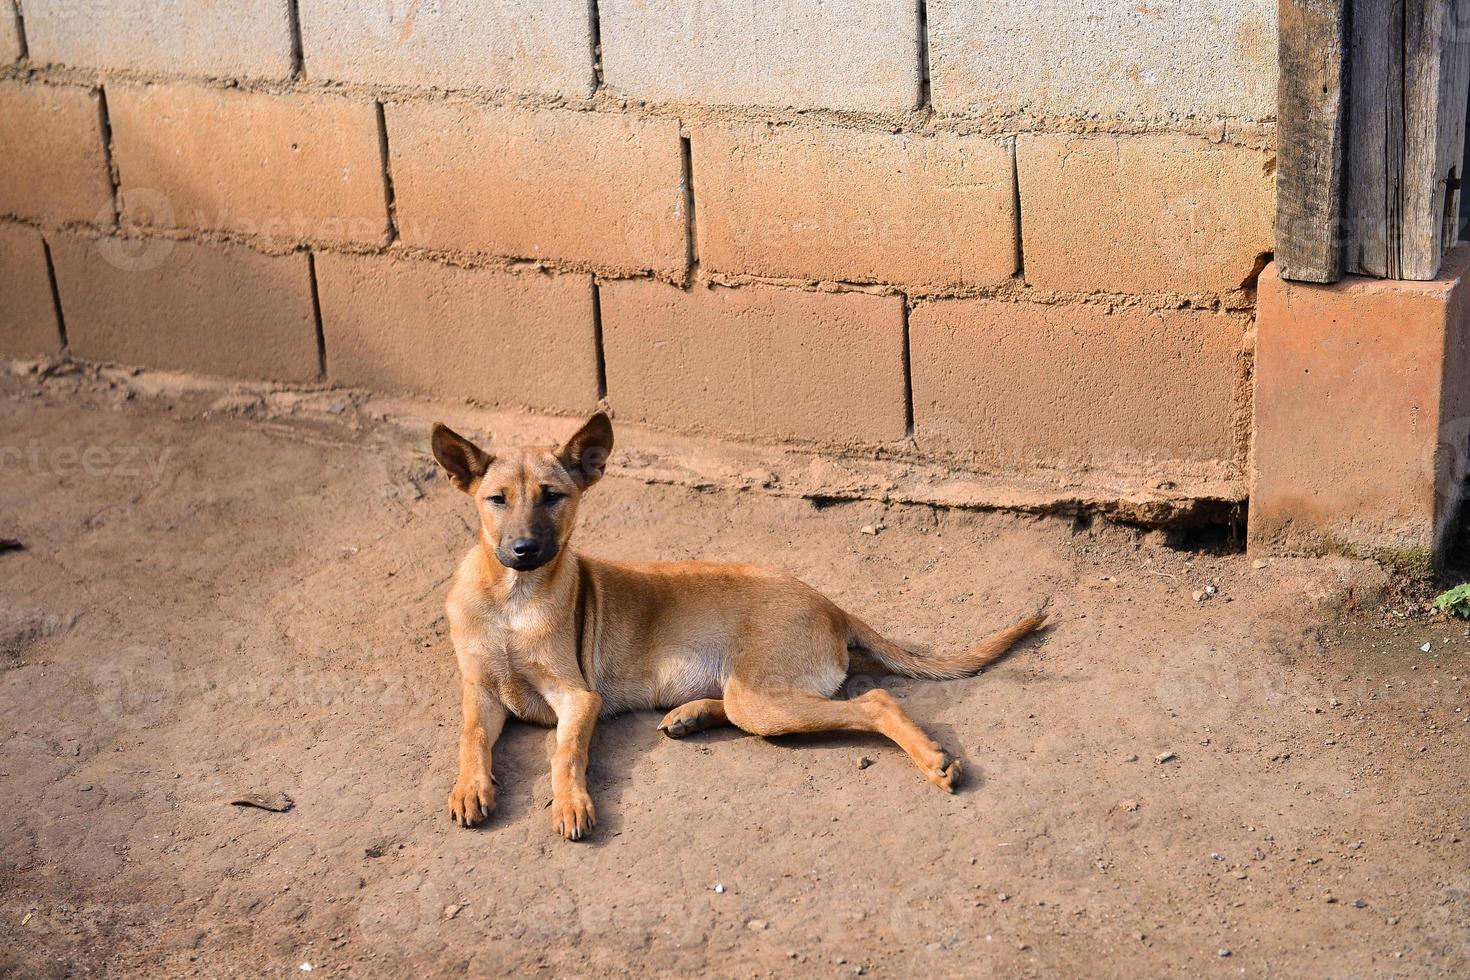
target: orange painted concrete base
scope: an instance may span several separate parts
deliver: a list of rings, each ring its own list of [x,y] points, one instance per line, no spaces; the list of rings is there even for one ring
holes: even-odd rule
[[[1461,497],[1470,447],[1470,244],[1461,244],[1447,255],[1438,279],[1425,282],[1389,281],[1350,277],[1330,286],[1283,281],[1272,264],[1259,277],[1253,437],[1248,543],[1253,550],[1344,550],[1422,566],[1438,555]]]

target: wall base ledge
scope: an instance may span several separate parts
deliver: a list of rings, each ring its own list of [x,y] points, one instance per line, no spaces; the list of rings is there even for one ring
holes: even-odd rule
[[[617,448],[608,471],[611,475],[700,491],[751,491],[818,502],[869,501],[975,510],[996,510],[1043,515],[1090,515],[1147,527],[1178,527],[1238,522],[1244,515],[1246,482],[1228,473],[1224,464],[1164,462],[1128,472],[986,474],[939,461],[915,459],[882,449],[861,454],[807,446],[769,446],[673,434],[617,420]],[[461,402],[388,395],[351,388],[257,382],[106,365],[68,359],[37,362],[10,361],[1,388],[59,384],[105,395],[173,400],[180,415],[229,412],[269,421],[286,417],[319,423],[320,428],[279,428],[286,437],[317,431],[324,438],[355,438],[364,431],[400,450],[405,461],[422,452],[425,466],[432,469],[425,444],[429,423],[440,420],[472,436],[494,435],[493,444],[555,442],[576,427],[567,419],[521,411],[478,408]]]

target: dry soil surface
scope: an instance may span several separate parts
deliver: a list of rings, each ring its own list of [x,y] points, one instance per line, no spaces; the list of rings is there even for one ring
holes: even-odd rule
[[[1261,561],[1217,547],[1191,551],[1135,530],[1085,521],[854,503],[826,506],[749,491],[696,493],[612,475],[585,501],[579,547],[605,556],[750,560],[783,564],[896,638],[923,649],[967,644],[1050,598],[1056,624],[980,677],[941,683],[857,677],[850,688],[881,682],[964,762],[971,781],[955,797],[934,790],[894,746],[856,734],[765,741],[726,729],[675,742],[659,736],[651,713],[605,720],[594,740],[590,781],[602,822],[590,843],[565,843],[549,826],[548,731],[513,723],[496,749],[499,812],[478,831],[453,827],[444,809],[453,778],[460,696],[441,606],[451,568],[472,539],[469,503],[436,476],[424,452],[424,419],[375,419],[332,395],[157,392],[68,371],[0,380],[0,536],[24,543],[0,559],[0,974],[210,975],[484,975],[951,976],[974,975],[1466,975],[1470,970],[1470,821],[1465,802],[1469,652],[1464,626],[1429,616],[1375,566],[1338,559]],[[248,792],[291,796],[289,813],[230,805]]]

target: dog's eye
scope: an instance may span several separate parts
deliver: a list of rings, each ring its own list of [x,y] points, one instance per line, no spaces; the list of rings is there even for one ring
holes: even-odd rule
[[[491,504],[497,507],[503,507],[506,503],[505,495],[498,493],[489,496],[487,499]]]
[[[542,501],[546,504],[553,504],[565,498],[566,495],[560,491],[550,487],[542,487]]]

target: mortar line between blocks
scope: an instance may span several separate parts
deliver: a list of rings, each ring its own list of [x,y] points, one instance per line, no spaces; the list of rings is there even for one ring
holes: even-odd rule
[[[598,400],[602,401],[607,395],[606,364],[605,358],[600,284],[594,276],[591,285],[592,315]]]
[[[602,56],[602,49],[599,0],[588,0],[589,28],[592,64],[593,86],[594,95],[603,89],[605,84],[604,70]]]
[[[691,282],[699,266],[699,256],[697,238],[697,226],[695,210],[694,180],[692,160],[692,146],[690,137],[681,135],[680,140],[682,179],[684,195],[687,247],[686,256]]]
[[[396,196],[393,181],[390,160],[390,153],[386,123],[385,110],[382,101],[374,101],[380,153],[380,162],[383,176],[387,217],[387,245],[391,246],[399,237],[396,213]]]
[[[120,175],[117,167],[113,150],[113,134],[105,85],[99,85],[96,90],[98,94],[98,104],[105,165],[107,169],[112,192],[112,229],[119,229],[122,210],[120,196]]]
[[[1019,179],[1018,152],[1019,136],[1013,136],[1010,141],[1010,157],[1013,195],[1014,225],[1014,259],[1015,269],[1014,276],[1024,281],[1025,275],[1022,211],[1021,185]]]
[[[385,255],[457,269],[489,269],[507,273],[581,277],[594,276],[603,282],[656,281],[687,290],[691,277],[649,269],[632,270],[525,254],[463,253],[398,243],[390,250],[378,243],[309,238],[277,238],[228,230],[193,228],[183,225],[157,226],[138,225],[127,228],[128,236],[147,241],[180,242],[242,248],[264,255],[298,254],[309,248],[319,254],[346,256]],[[800,293],[849,294],[894,297],[908,296],[913,303],[923,303],[979,298],[1029,306],[1085,305],[1148,310],[1194,309],[1251,320],[1255,306],[1242,303],[1232,305],[1231,290],[1215,289],[1189,293],[1143,292],[1088,292],[1040,290],[1024,286],[1015,275],[992,286],[964,285],[931,289],[916,284],[873,281],[803,280],[767,276],[710,274],[708,283],[731,289],[754,286]],[[102,222],[74,220],[54,222],[0,210],[0,225],[18,225],[38,231],[104,237],[118,230]]]
[[[1277,122],[1274,116],[1213,115],[1196,119],[1128,118],[1106,119],[1073,114],[1046,118],[1026,113],[955,109],[941,116],[929,111],[793,109],[704,105],[678,101],[631,101],[606,92],[579,98],[525,92],[513,93],[499,88],[478,86],[438,89],[404,84],[343,82],[313,78],[226,77],[183,71],[172,72],[126,68],[88,70],[71,66],[14,62],[0,67],[0,79],[38,84],[96,88],[102,81],[127,85],[178,85],[272,95],[325,95],[418,104],[446,102],[476,108],[606,115],[644,120],[693,118],[702,123],[767,123],[884,134],[928,136],[938,132],[1003,139],[1016,132],[1084,136],[1111,135],[1133,137],[1176,135],[1268,154],[1275,138]]]
[[[10,0],[19,44],[19,60],[29,60],[29,52],[28,41],[26,33],[24,15],[21,9],[19,0]]]
[[[299,9],[299,0],[287,0],[288,25],[291,41],[291,76],[292,80],[300,79],[304,74],[304,44],[302,36]]]
[[[932,107],[932,91],[928,29],[928,19],[927,0],[917,0],[917,38],[920,78],[918,110],[929,111]]]
[[[314,251],[307,250],[307,265],[309,280],[309,287],[317,348],[319,380],[325,381],[327,374],[327,356]]]
[[[914,403],[911,362],[910,325],[911,302],[908,294],[902,294],[902,322],[901,355],[903,374],[905,417],[905,436],[911,440],[915,437]]]
[[[49,242],[46,238],[42,236],[43,251],[57,323],[58,334],[62,350],[66,351],[69,347],[69,341],[54,262]]]

